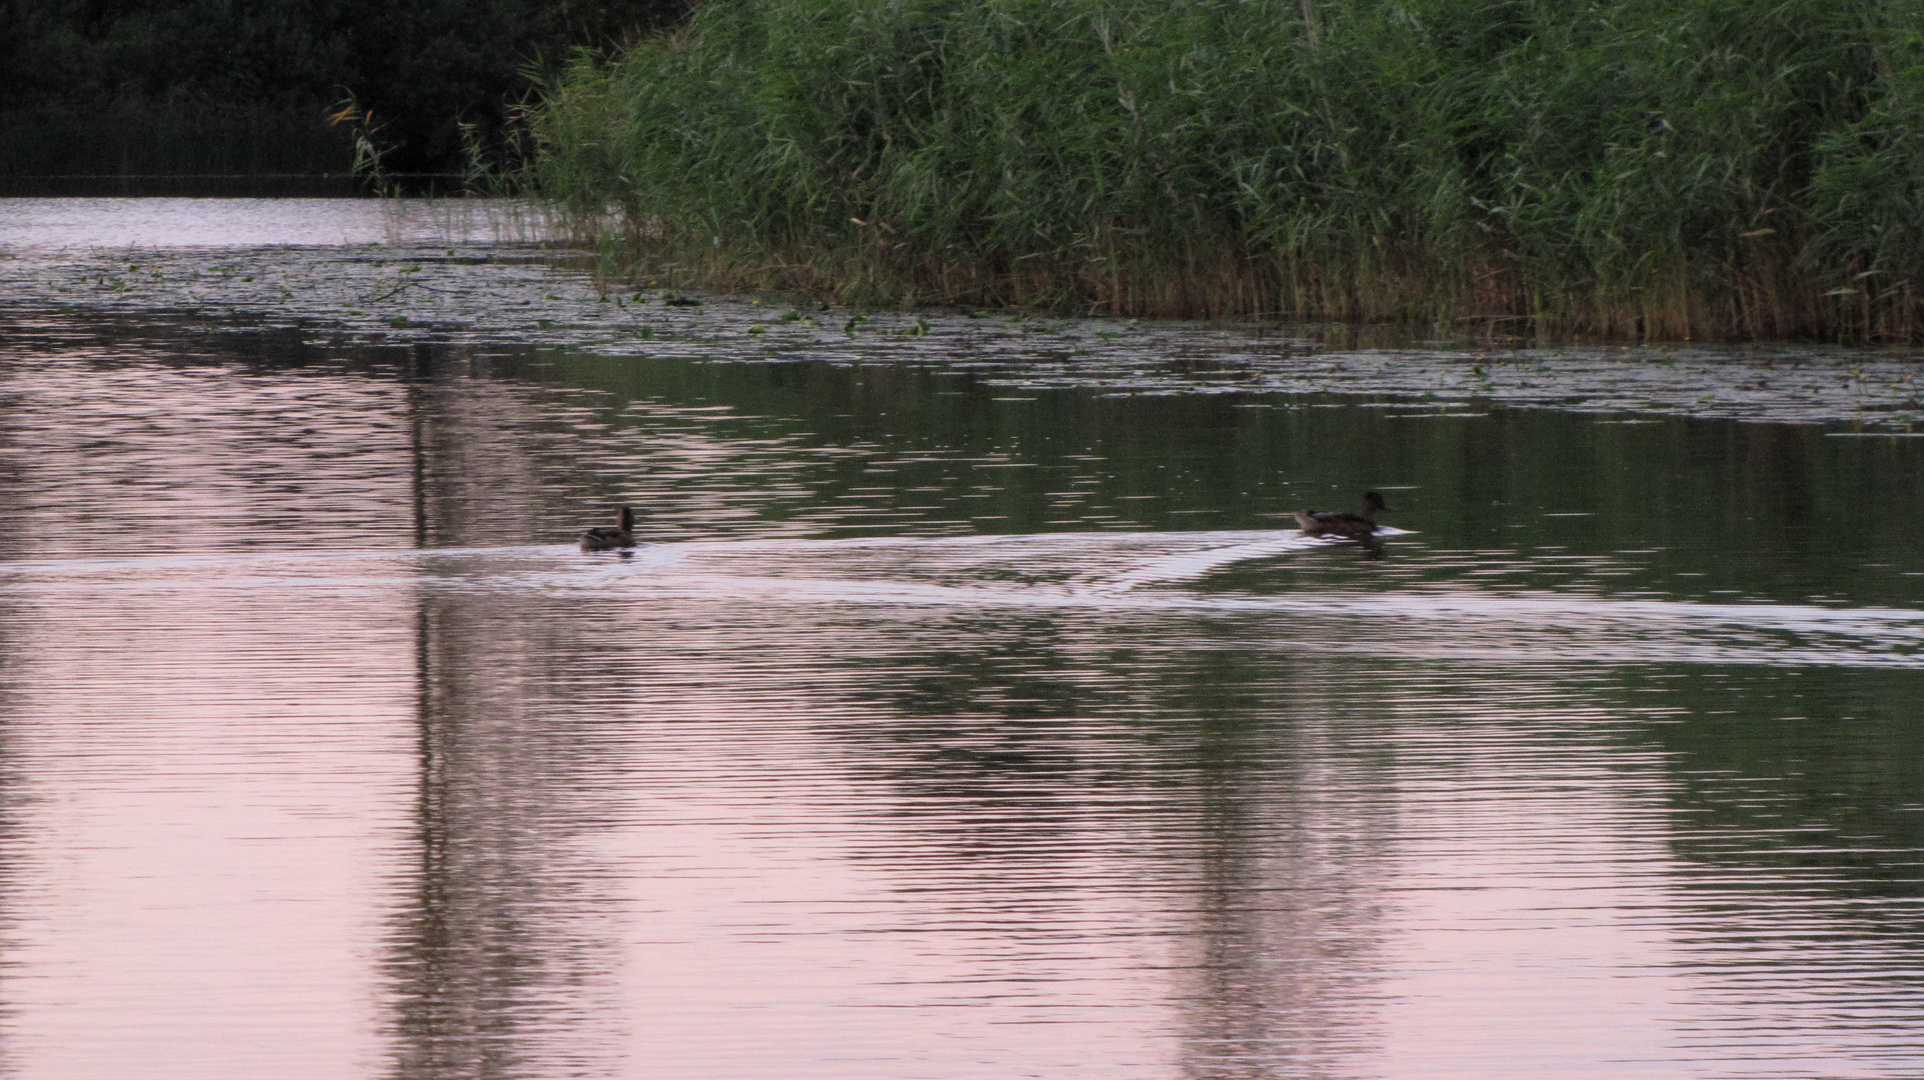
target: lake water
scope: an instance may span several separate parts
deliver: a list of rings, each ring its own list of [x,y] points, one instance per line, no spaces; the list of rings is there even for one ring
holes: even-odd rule
[[[0,1074],[25,1078],[977,1078],[1901,1078],[1924,1074],[1924,449],[1910,431],[1915,360],[1900,351],[1496,348],[1486,341],[1364,349],[1333,334],[959,314],[873,314],[597,283],[564,254],[527,247],[528,216],[354,201],[0,200]],[[1290,509],[1345,507],[1373,487],[1393,506],[1381,551],[1301,537]],[[573,535],[632,503],[645,544],[628,556],[579,552]]]

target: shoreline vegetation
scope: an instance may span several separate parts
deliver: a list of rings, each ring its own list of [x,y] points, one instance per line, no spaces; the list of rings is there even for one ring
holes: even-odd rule
[[[540,150],[529,178],[622,265],[723,289],[799,290],[855,305],[1021,306],[1112,315],[1475,326],[1527,336],[1670,340],[1800,339],[1855,343],[1924,341],[1924,2],[1689,0],[1570,3],[1527,0],[731,0],[701,6],[678,31],[641,40],[607,58],[583,53],[550,88],[534,124]]]

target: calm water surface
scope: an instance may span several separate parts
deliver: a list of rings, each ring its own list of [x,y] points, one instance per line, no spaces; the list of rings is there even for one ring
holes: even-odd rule
[[[71,271],[90,222],[114,243],[182,244],[172,233],[113,232],[132,218],[191,222],[194,207],[0,201],[17,289],[0,322],[0,1073],[22,1077],[1186,1078],[1917,1077],[1924,1065],[1924,443],[1851,423],[1767,423],[1582,406],[1580,411],[1236,384],[1257,361],[1209,359],[1192,337],[1116,336],[1090,378],[1051,336],[851,353],[838,311],[815,346],[756,352],[667,326],[620,351],[494,329],[388,335],[337,332],[300,296],[243,318],[31,289]],[[367,203],[226,206],[247,245],[280,228],[310,269],[389,227]],[[1397,508],[1382,553],[1302,538],[1287,511],[1345,504],[1373,486]],[[543,295],[592,285],[452,238],[478,289],[543,279]],[[573,532],[635,504],[648,542],[629,557],[576,551]]]

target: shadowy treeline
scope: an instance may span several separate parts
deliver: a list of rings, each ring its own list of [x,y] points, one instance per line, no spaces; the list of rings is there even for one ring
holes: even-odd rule
[[[352,190],[344,176],[357,161],[424,186],[435,173],[440,187],[513,162],[520,151],[519,108],[543,74],[579,48],[615,47],[682,19],[691,0],[0,0],[0,191],[27,193],[286,191],[314,190],[317,174],[334,174],[334,188]],[[355,106],[339,123],[328,122],[349,101]]]

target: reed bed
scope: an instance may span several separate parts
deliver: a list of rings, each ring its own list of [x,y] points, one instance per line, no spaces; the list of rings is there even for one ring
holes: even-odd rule
[[[582,58],[549,91],[538,119],[540,188],[624,258],[727,287],[801,288],[850,302],[1044,306],[1131,315],[1482,324],[1529,333],[1683,339],[1801,338],[1916,341],[1924,330],[1924,0],[1626,0],[731,0],[702,7],[680,32],[644,41],[611,59]]]

